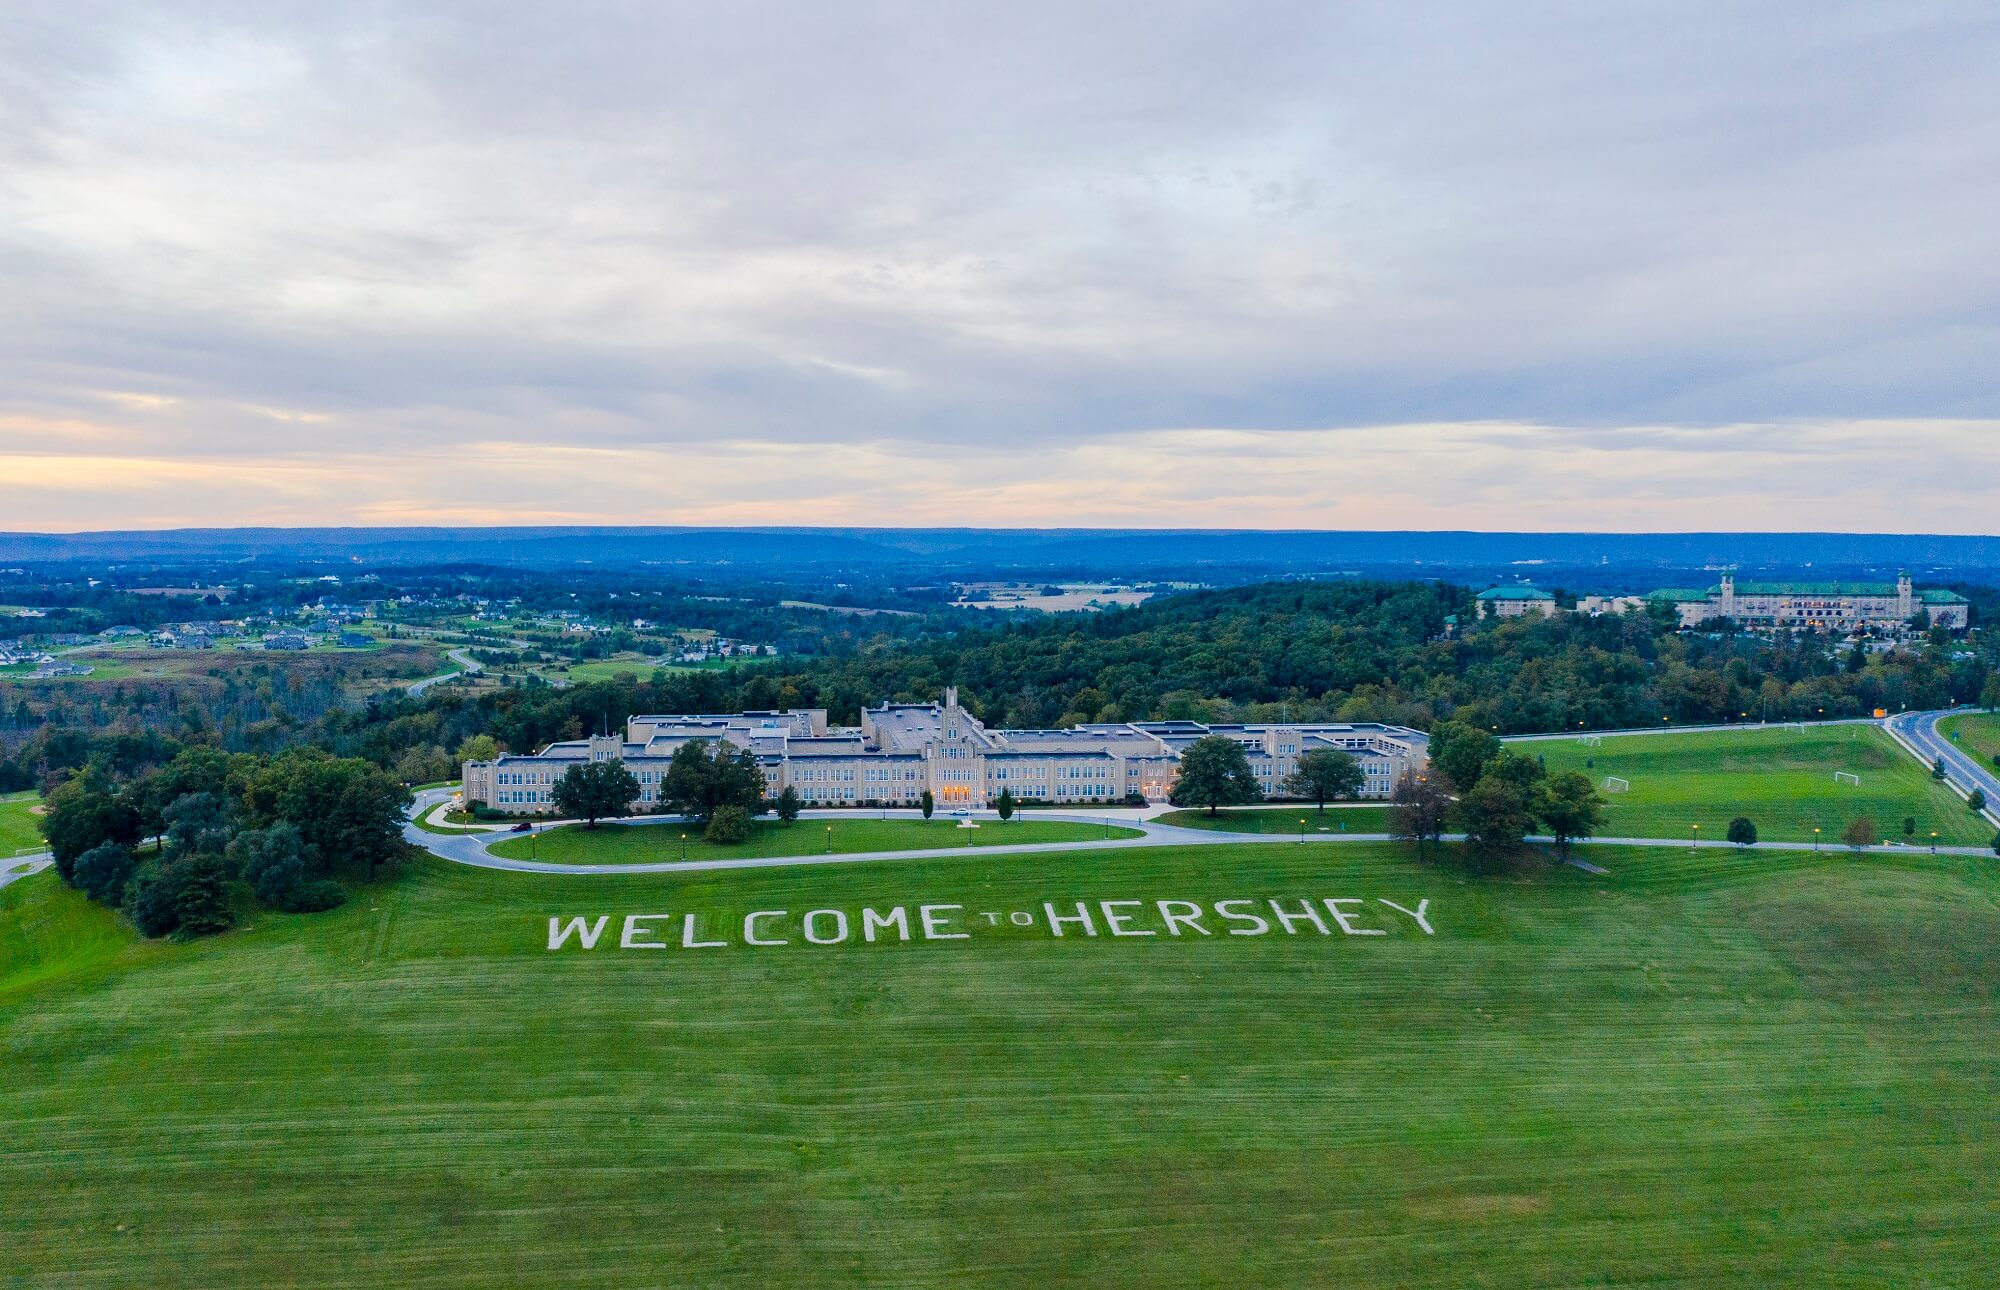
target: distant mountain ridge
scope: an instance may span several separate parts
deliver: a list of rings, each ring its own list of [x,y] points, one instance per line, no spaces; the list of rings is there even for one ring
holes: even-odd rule
[[[1695,533],[1655,534],[1203,530],[788,527],[410,527],[402,528],[265,528],[90,532],[66,534],[0,533],[0,561],[244,560],[339,561],[378,565],[470,563],[543,568],[585,563],[617,567],[702,566],[858,568],[896,566],[1009,568],[1130,573],[1216,568],[1315,571],[1396,567],[1576,567],[1596,564],[1687,569],[1713,565],[1881,567],[1974,571],[2000,569],[2000,536],[1818,533]]]

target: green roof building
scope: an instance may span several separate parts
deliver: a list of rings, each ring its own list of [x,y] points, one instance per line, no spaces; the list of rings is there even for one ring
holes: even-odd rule
[[[1969,603],[1961,595],[1945,590],[1917,590],[1907,572],[1892,583],[1826,581],[1816,582],[1737,582],[1733,574],[1724,574],[1719,585],[1705,591],[1666,588],[1652,593],[1648,599],[1674,606],[1684,627],[1718,619],[1727,619],[1747,628],[1838,631],[1897,630],[1907,625],[1921,610],[1936,624],[1960,631],[1969,625]]]
[[[1556,608],[1555,597],[1550,593],[1532,586],[1523,584],[1492,588],[1479,594],[1476,598],[1482,617],[1508,618],[1531,614],[1552,615]]]

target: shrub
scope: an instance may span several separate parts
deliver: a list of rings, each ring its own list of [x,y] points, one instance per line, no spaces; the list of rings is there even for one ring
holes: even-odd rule
[[[1975,814],[1983,813],[1987,805],[1987,800],[1982,790],[1974,789],[1970,794],[1968,800],[1969,809]]]
[[[106,842],[85,852],[75,860],[72,874],[74,885],[92,900],[114,908],[122,904],[131,878],[136,869],[136,863],[128,849],[116,843]]]
[[[175,862],[173,867],[181,871],[174,901],[178,935],[189,938],[216,934],[234,925],[235,912],[230,902],[227,872],[220,857],[212,855],[197,855]]]
[[[156,860],[137,868],[131,880],[128,897],[128,914],[135,927],[142,935],[155,938],[167,935],[178,928],[177,898],[179,887],[178,866],[166,865]]]
[[[338,883],[331,880],[322,879],[301,884],[291,894],[287,912],[300,913],[316,913],[331,910],[345,903],[346,895],[344,888]]]
[[[735,845],[746,841],[750,835],[751,823],[747,810],[739,805],[726,805],[717,808],[703,834],[705,841],[720,845]]]
[[[1739,816],[1731,820],[1727,829],[1727,838],[1730,843],[1746,846],[1754,845],[1758,840],[1758,831],[1754,822],[1747,817]]]
[[[1852,821],[1843,832],[1843,840],[1848,847],[1859,848],[1877,845],[1882,841],[1879,827],[1871,817],[1863,816]]]

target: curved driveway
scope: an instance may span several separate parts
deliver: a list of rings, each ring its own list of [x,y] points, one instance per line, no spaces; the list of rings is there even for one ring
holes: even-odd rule
[[[2000,777],[1959,748],[1951,739],[1938,730],[1938,722],[1945,717],[1967,714],[1969,709],[1941,710],[1904,713],[1890,718],[1884,723],[1888,731],[1927,765],[1933,765],[1939,757],[1943,759],[1950,781],[1963,790],[1977,789],[1983,793],[1989,805],[1984,813],[1988,820],[2000,827]]]
[[[1223,833],[1162,824],[1134,810],[1087,814],[1037,810],[1030,818],[1139,829],[1138,838],[908,850],[589,865],[521,860],[492,855],[488,848],[493,842],[516,835],[507,830],[447,836],[406,826],[404,838],[444,859],[475,867],[521,873],[583,875],[655,874],[914,860],[963,859],[968,857],[1135,849],[1175,846],[1284,845],[1390,842],[1390,835],[1379,833],[1308,833],[1302,838],[1280,834]],[[1615,846],[1694,850],[1687,839],[1603,837],[1575,843],[1577,848]],[[1747,849],[1713,839],[1699,844],[1699,849],[1802,852],[1818,850],[1812,842],[1761,842]],[[821,811],[802,812],[803,819],[921,818],[919,811]],[[419,795],[416,811],[427,811],[450,796],[449,790],[431,790]],[[1861,850],[1880,855],[1910,855],[1926,848],[1885,845]],[[1937,855],[1986,856],[1991,852],[1975,847],[1940,847]],[[606,826],[641,827],[666,822],[660,817],[643,817],[637,820],[607,821]],[[977,817],[995,827],[1005,827],[989,812]],[[1603,873],[1597,867],[1572,859],[1576,867]],[[537,832],[562,825],[553,823],[537,826]],[[1462,835],[1446,835],[1446,841],[1462,841]],[[1850,849],[1827,846],[1827,852]],[[1550,843],[1545,836],[1529,840]]]

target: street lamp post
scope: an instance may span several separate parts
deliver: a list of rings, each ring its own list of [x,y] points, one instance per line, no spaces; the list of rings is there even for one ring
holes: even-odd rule
[[[1691,847],[1691,851],[1698,848],[1698,842],[1700,825],[1697,823],[1691,826],[1692,832]]]
[[[1307,822],[1306,817],[1301,817],[1299,821],[1300,830],[1299,833],[1299,838],[1301,845],[1304,841]]]
[[[832,851],[832,827],[830,823],[825,827],[826,843],[826,854],[830,855]]]
[[[1936,831],[1931,831],[1931,851],[1933,856],[1936,856],[1938,851],[1938,835]]]
[[[1814,847],[1816,854],[1820,849],[1820,839],[1821,829],[1816,826],[1813,831],[1814,833]]]
[[[679,835],[680,839],[680,858],[684,863],[686,859],[687,841],[687,834],[683,832]]]

